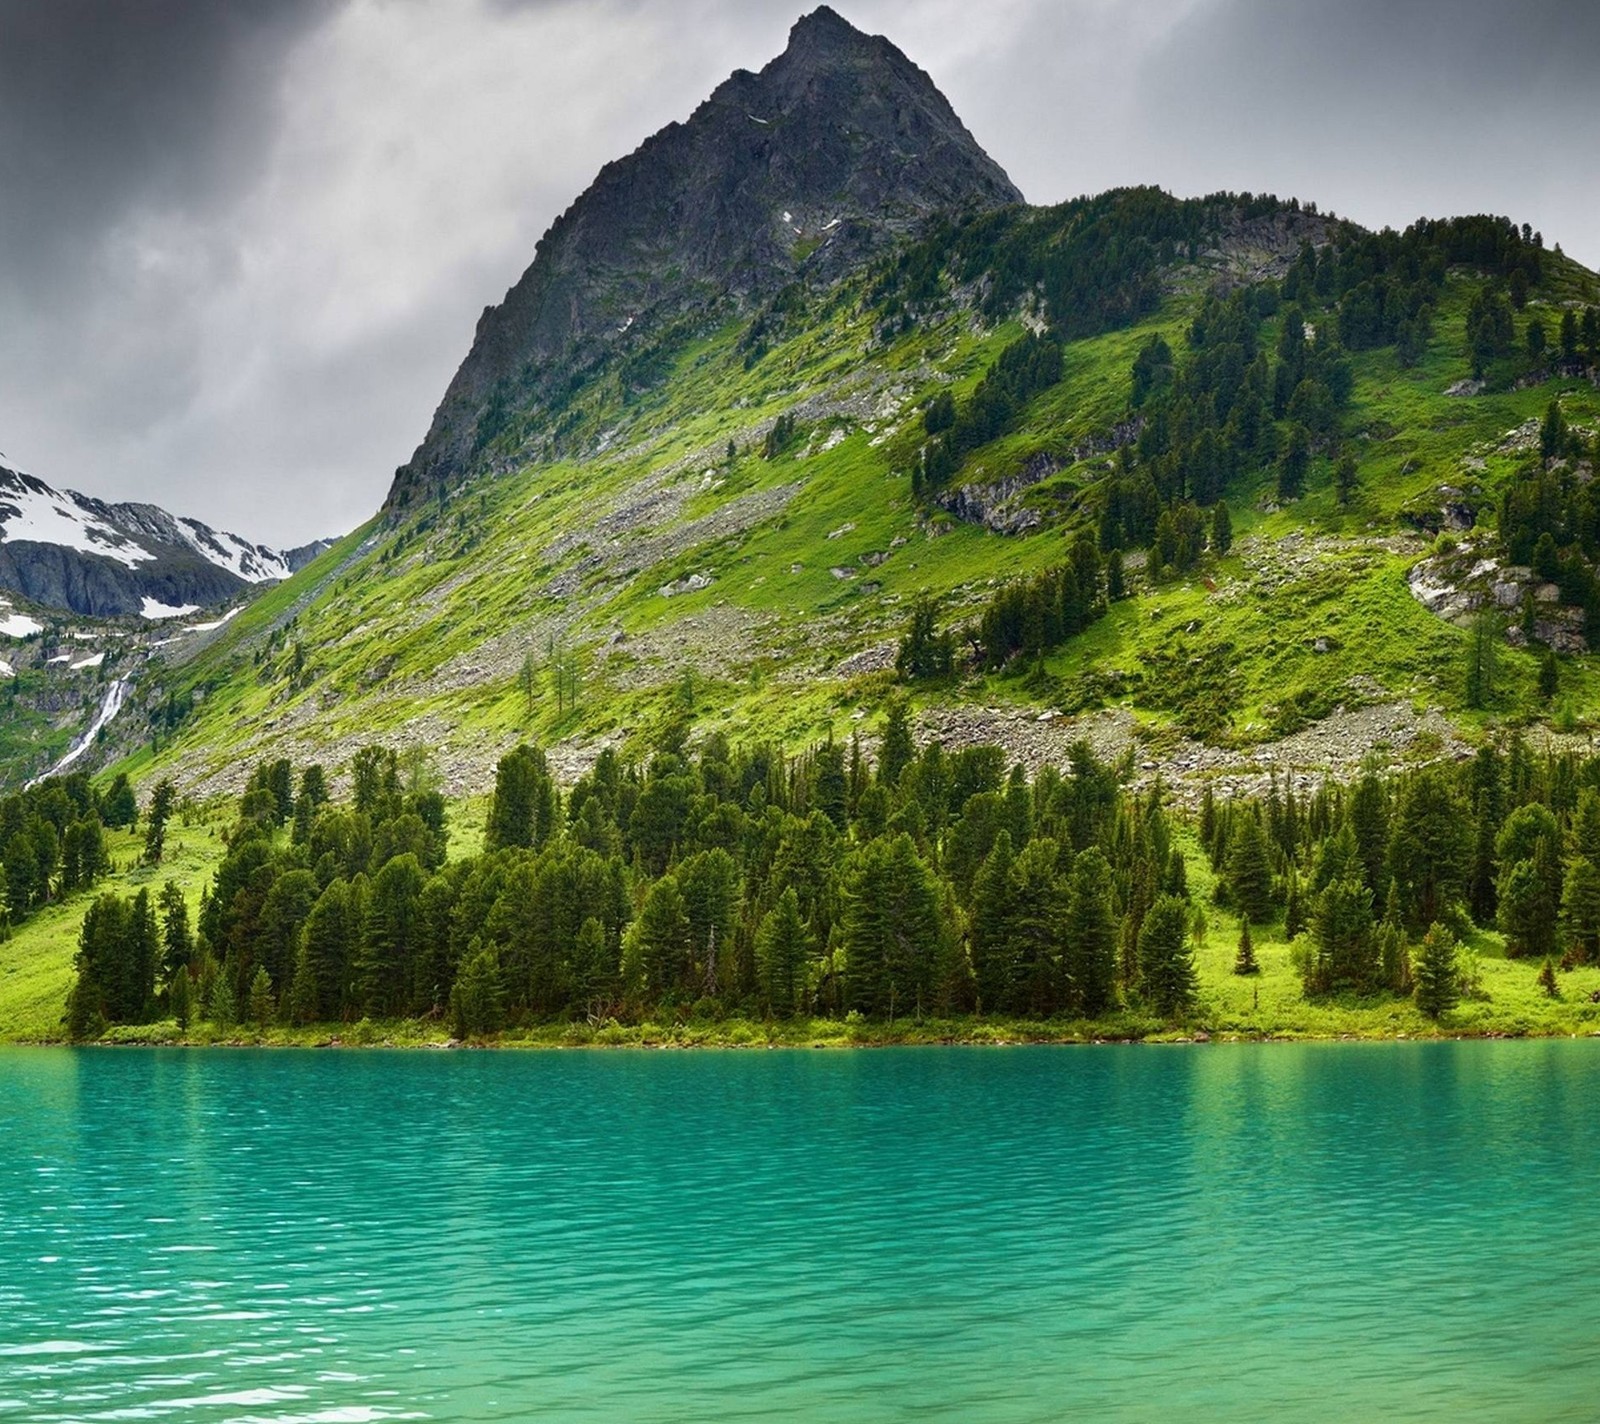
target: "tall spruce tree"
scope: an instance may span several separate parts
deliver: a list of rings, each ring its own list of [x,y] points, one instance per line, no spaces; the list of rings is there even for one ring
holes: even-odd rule
[[[795,1013],[803,994],[808,966],[814,953],[810,934],[800,913],[798,896],[792,886],[785,889],[774,907],[762,920],[756,937],[756,959],[763,997],[768,1010],[776,1017],[787,1018]]]
[[[1146,914],[1138,936],[1138,952],[1141,994],[1156,1012],[1169,1017],[1183,1013],[1194,1003],[1197,985],[1195,969],[1187,938],[1188,905],[1176,896],[1162,896],[1153,903]]]
[[[1454,936],[1442,925],[1434,922],[1424,935],[1416,963],[1414,995],[1418,1010],[1436,1021],[1456,1006],[1460,997],[1457,945]]]

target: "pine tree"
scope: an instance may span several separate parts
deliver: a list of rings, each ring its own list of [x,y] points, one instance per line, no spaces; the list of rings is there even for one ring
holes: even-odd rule
[[[1342,506],[1347,506],[1359,485],[1357,464],[1353,456],[1345,455],[1336,464],[1334,472],[1334,489],[1337,502]]]
[[[1580,856],[1569,865],[1565,876],[1562,899],[1562,926],[1574,957],[1580,962],[1595,962],[1600,959],[1600,872],[1589,859]]]
[[[144,862],[148,865],[159,865],[164,853],[166,827],[172,813],[176,798],[176,791],[172,781],[164,779],[154,788],[147,814],[147,825],[143,853]]]
[[[169,977],[176,975],[180,968],[187,971],[194,952],[194,940],[190,925],[186,899],[180,885],[169,879],[163,885],[159,898],[159,906],[162,918],[162,973]]]
[[[555,815],[555,792],[543,751],[522,743],[497,764],[495,789],[490,804],[485,833],[485,849],[541,847],[554,829]]]
[[[1260,967],[1256,957],[1248,920],[1242,920],[1237,952],[1232,973],[1243,976],[1260,974]]]
[[[1233,540],[1233,530],[1230,512],[1225,501],[1219,499],[1213,509],[1210,539],[1212,550],[1218,558],[1225,557],[1230,550]]]
[[[901,773],[917,759],[917,744],[910,733],[910,709],[904,698],[895,698],[883,718],[883,741],[878,748],[878,780],[887,786],[898,786]]]
[[[1372,989],[1377,979],[1378,958],[1373,935],[1373,922],[1370,892],[1360,879],[1347,878],[1331,881],[1318,896],[1312,927],[1315,952],[1307,971],[1307,992],[1326,992],[1349,988],[1362,992]]]
[[[1298,498],[1304,492],[1310,459],[1309,444],[1309,434],[1304,426],[1296,424],[1291,427],[1286,445],[1280,457],[1277,470],[1277,496],[1281,503]]]
[[[1547,705],[1553,700],[1559,688],[1560,672],[1555,652],[1547,649],[1542,658],[1538,678],[1538,694],[1541,701]]]
[[[1172,1017],[1188,1009],[1194,1001],[1196,988],[1195,968],[1187,940],[1188,907],[1182,899],[1171,896],[1157,898],[1146,914],[1138,936],[1138,954],[1141,992],[1153,1009],[1164,1016]]]
[[[426,878],[415,855],[407,852],[386,862],[373,880],[355,956],[353,990],[359,1013],[369,1017],[386,1017],[408,1011],[416,961],[422,949],[420,901]]]
[[[1015,860],[1010,832],[1001,830],[995,839],[994,846],[974,876],[969,923],[969,948],[979,1009],[987,1014],[1009,1012],[1015,978],[1015,927],[1013,921],[1012,876]]]
[[[451,1008],[454,1034],[459,1040],[480,1037],[498,1031],[504,1023],[504,996],[497,959],[493,948],[483,948],[474,943],[472,951],[464,961],[451,992]]]
[[[1236,818],[1228,855],[1226,878],[1233,904],[1242,917],[1254,923],[1262,923],[1270,917],[1272,905],[1272,873],[1265,836],[1259,820],[1251,811],[1247,810]]]
[[[763,919],[757,932],[756,959],[764,999],[770,1012],[782,1019],[794,1014],[804,989],[806,968],[814,952],[810,934],[800,913],[798,896],[791,885],[786,888],[775,906]]]
[[[1110,865],[1101,850],[1091,846],[1075,857],[1071,871],[1067,912],[1063,928],[1064,957],[1075,1007],[1086,1017],[1097,1018],[1116,1006],[1117,929],[1112,906],[1113,878]]]
[[[1547,955],[1543,961],[1536,981],[1549,999],[1556,999],[1561,996],[1554,958]]]
[[[658,1002],[676,992],[685,992],[693,981],[693,960],[690,923],[676,877],[668,873],[655,881],[646,895],[638,917],[629,930],[630,959],[637,965],[638,982],[635,989]]]
[[[1434,923],[1429,928],[1422,941],[1415,969],[1414,995],[1418,1010],[1436,1021],[1456,1006],[1460,997],[1460,989],[1456,940],[1442,924]]]
[[[1113,549],[1108,553],[1106,562],[1107,600],[1113,602],[1122,600],[1126,595],[1126,578],[1122,553],[1120,549]]]
[[[193,987],[188,968],[184,965],[173,974],[168,991],[168,1009],[180,1030],[187,1030],[193,1015]]]
[[[349,882],[336,878],[324,889],[310,913],[303,928],[294,999],[297,1015],[302,1022],[326,1021],[342,1016],[351,968],[359,943],[361,922],[359,902]]]
[[[260,966],[256,970],[251,982],[247,1005],[248,1020],[260,1029],[264,1029],[271,1021],[275,1008],[270,978],[264,966]]]

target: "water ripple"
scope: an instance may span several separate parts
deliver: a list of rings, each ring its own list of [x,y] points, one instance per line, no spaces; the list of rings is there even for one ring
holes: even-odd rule
[[[1242,1420],[1275,1418],[1589,1418],[1600,1389],[1600,1350],[1589,1327],[1600,1251],[1587,1228],[1600,1133],[1589,1107],[1600,1087],[1600,1050],[1589,1043],[729,1054],[351,1054],[28,1051],[0,1055],[0,1420],[375,1421],[396,1419],[1052,1421],[1080,1415],[1138,1419],[1176,1408]]]

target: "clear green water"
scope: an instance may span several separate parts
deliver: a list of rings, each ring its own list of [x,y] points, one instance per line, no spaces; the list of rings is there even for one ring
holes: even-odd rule
[[[1041,1420],[1094,1417],[1595,1419],[1600,1406],[1600,1044],[1559,1042],[757,1053],[352,1053],[17,1050],[0,1052],[0,1420],[734,1419]]]

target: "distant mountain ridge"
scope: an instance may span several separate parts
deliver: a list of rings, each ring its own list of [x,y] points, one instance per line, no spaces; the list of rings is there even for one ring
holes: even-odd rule
[[[840,275],[935,215],[1020,203],[1023,195],[977,143],[928,75],[885,38],[863,34],[826,6],[797,21],[785,51],[756,74],[737,70],[685,122],[669,124],[630,155],[609,164],[538,243],[535,260],[499,306],[484,310],[472,345],[411,461],[397,472],[388,504],[403,508],[471,472],[475,459],[517,413],[549,397],[608,355],[637,353],[685,312],[706,312],[725,300],[746,304],[779,290],[802,274]]]
[[[213,605],[229,600],[249,586],[284,579],[327,544],[323,541],[286,554],[147,503],[110,503],[70,490],[59,490],[35,476],[0,466],[0,586],[40,604],[87,616],[117,616]]]

